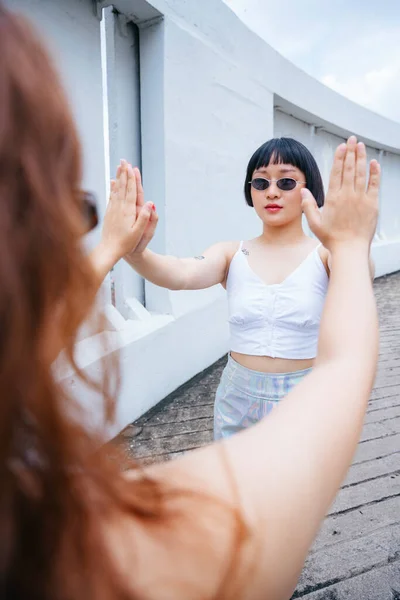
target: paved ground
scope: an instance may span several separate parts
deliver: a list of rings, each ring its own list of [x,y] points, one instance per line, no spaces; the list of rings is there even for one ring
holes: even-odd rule
[[[307,561],[294,597],[310,600],[400,600],[400,274],[378,280],[375,284],[381,324],[381,343],[379,369],[358,451],[347,478],[333,505]],[[225,360],[223,359],[179,389],[122,434],[119,439],[127,452],[144,461],[167,460],[212,441],[212,424],[213,398]]]

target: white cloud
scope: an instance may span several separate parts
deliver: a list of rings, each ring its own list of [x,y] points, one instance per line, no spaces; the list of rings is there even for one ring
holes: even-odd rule
[[[400,122],[400,55],[397,51],[400,38],[400,3],[396,0],[387,0],[377,7],[375,0],[338,0],[334,3],[323,3],[318,0],[285,0],[284,11],[281,4],[271,0],[224,0],[245,23],[279,52],[298,66],[341,94],[375,111]]]
[[[393,27],[388,25],[386,31],[381,31],[365,36],[360,35],[349,41],[344,48],[330,51],[321,61],[321,69],[325,69],[325,73],[320,76],[321,81],[336,91],[373,110],[400,122],[400,55],[392,51],[400,37],[400,27]]]

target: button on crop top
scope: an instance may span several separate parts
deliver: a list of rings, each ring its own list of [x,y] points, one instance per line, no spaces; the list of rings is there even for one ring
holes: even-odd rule
[[[306,258],[282,283],[269,285],[263,282],[251,268],[246,257],[242,251],[243,241],[232,259],[227,278],[227,290],[229,310],[230,342],[230,350],[236,352],[249,355],[258,355],[288,359],[311,359],[316,357],[320,320],[328,285],[329,279],[317,246]]]

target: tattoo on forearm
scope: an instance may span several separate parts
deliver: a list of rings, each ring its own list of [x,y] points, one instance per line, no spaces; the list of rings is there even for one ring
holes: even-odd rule
[[[249,251],[247,249],[243,248],[242,249],[242,253],[247,256],[249,256]]]
[[[202,255],[194,257],[195,260],[204,260],[205,258],[205,256]]]

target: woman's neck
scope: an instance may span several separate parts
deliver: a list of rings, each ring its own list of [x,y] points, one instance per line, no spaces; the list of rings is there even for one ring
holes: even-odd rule
[[[303,230],[301,220],[297,220],[282,226],[269,226],[264,223],[263,231],[260,237],[261,241],[268,244],[272,244],[284,246],[291,245],[295,245],[303,240],[307,237]]]

